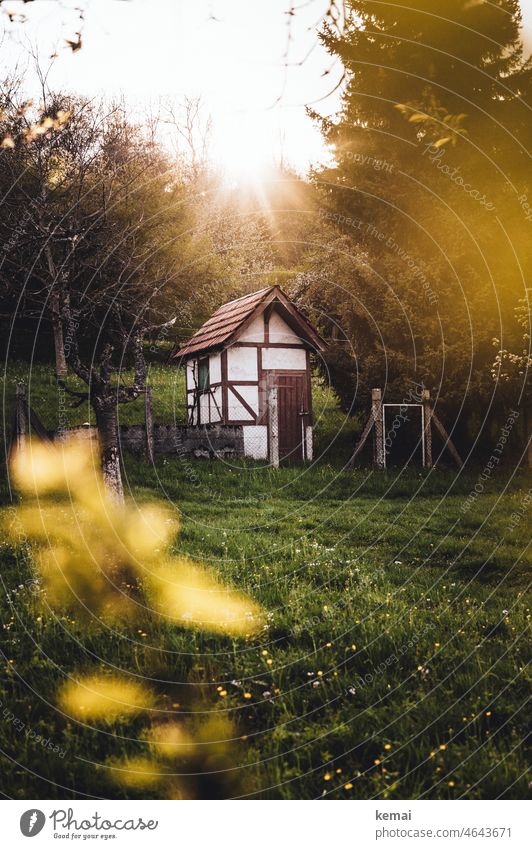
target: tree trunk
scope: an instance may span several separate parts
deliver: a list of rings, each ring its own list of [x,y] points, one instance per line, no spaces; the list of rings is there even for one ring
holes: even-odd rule
[[[526,466],[532,470],[532,400],[524,398],[524,426],[526,445]]]
[[[116,399],[111,398],[102,403],[94,402],[94,407],[99,437],[102,468],[104,482],[109,492],[118,503],[123,503],[124,497],[120,466],[120,457],[118,435],[118,423],[116,405]]]
[[[63,326],[62,321],[60,305],[60,300],[59,291],[53,290],[50,296],[50,301],[52,316],[53,335],[54,341],[56,375],[59,377],[65,377],[68,371],[65,353],[64,344]]]

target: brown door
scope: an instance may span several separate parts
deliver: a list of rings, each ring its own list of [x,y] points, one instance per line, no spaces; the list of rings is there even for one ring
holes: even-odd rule
[[[275,384],[278,390],[279,455],[280,459],[296,461],[304,459],[304,450],[305,428],[309,420],[309,411],[306,372],[301,373],[285,374],[276,375]]]

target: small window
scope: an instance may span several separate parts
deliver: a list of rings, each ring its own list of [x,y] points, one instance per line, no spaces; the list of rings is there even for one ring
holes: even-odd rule
[[[200,392],[205,392],[209,391],[210,384],[209,365],[209,358],[204,358],[199,360],[198,388]]]

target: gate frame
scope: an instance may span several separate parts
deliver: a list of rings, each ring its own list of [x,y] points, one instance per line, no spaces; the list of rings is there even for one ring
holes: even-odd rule
[[[445,442],[442,451],[448,450],[458,467],[463,468],[463,462],[450,436],[434,410],[430,401],[430,391],[426,389],[421,390],[421,402],[408,404],[395,403],[383,404],[382,399],[382,392],[380,388],[373,388],[371,393],[372,405],[370,414],[361,433],[360,437],[345,468],[353,468],[357,457],[362,450],[372,430],[374,437],[374,465],[380,469],[386,469],[386,457],[384,431],[385,426],[384,415],[384,406],[391,406],[399,407],[412,406],[422,406],[422,429],[423,467],[432,469],[432,422]]]
[[[386,442],[385,429],[386,425],[385,420],[385,409],[388,407],[397,407],[401,409],[405,407],[410,407],[421,408],[421,434],[422,456],[422,467],[432,467],[432,457],[426,457],[426,450],[425,441],[426,437],[425,414],[425,404],[421,403],[381,403],[382,413],[382,438],[383,442],[382,446],[383,468],[387,469],[387,461]]]

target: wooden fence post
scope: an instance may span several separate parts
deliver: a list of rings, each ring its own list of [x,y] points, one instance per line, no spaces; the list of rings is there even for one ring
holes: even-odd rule
[[[23,451],[26,445],[27,427],[28,427],[26,398],[25,385],[17,382],[16,387],[15,427],[15,431],[13,445],[16,451]]]
[[[271,465],[275,468],[279,468],[279,437],[278,414],[278,391],[276,386],[269,385],[267,391],[268,422],[269,444],[269,460]]]
[[[424,458],[424,467],[428,468],[432,468],[432,431],[431,426],[432,410],[430,402],[430,391],[425,388],[422,392],[423,415],[424,419],[424,450],[423,454]]]
[[[146,459],[150,464],[154,465],[154,434],[153,419],[152,396],[152,386],[146,386],[144,391],[145,411],[145,453]]]
[[[382,410],[382,393],[380,388],[372,388],[372,416],[374,423],[374,462],[377,468],[381,469],[385,469],[384,438],[384,434]]]

